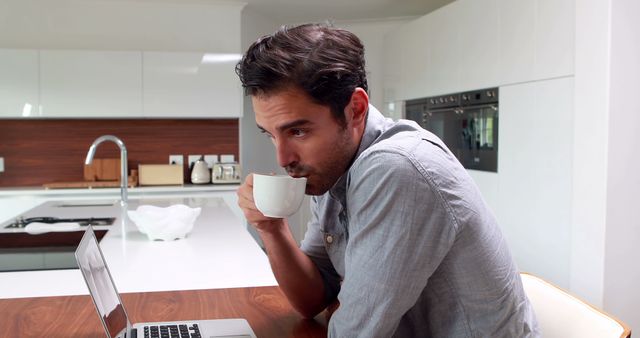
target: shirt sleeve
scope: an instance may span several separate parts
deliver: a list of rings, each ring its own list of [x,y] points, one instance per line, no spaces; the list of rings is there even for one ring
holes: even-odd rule
[[[314,196],[311,200],[311,218],[307,226],[307,230],[301,244],[300,248],[314,263],[320,273],[323,280],[326,305],[330,303],[336,298],[340,288],[340,283],[341,279],[339,275],[336,271],[331,261],[324,245],[324,239],[318,219],[317,209],[318,197]]]
[[[349,234],[350,238],[345,251],[345,275],[339,296],[340,306],[329,322],[329,337],[392,337],[402,317],[416,302],[425,288],[429,279],[451,247],[456,235],[455,223],[427,170],[402,150],[372,150],[362,154],[352,167],[348,192]]]

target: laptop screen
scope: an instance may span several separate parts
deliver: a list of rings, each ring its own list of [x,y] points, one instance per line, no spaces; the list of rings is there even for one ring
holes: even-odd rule
[[[123,337],[127,329],[130,324],[123,306],[116,289],[95,236],[91,227],[89,226],[84,235],[75,253],[77,262],[87,284],[89,291],[102,322],[109,337]]]

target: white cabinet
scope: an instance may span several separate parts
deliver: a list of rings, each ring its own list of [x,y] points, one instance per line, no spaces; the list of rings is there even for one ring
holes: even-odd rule
[[[0,117],[21,117],[38,116],[38,108],[39,104],[38,95],[38,50],[0,49]]]
[[[237,118],[242,116],[243,96],[241,84],[235,72],[235,65],[238,59],[234,54],[215,54],[176,52],[98,51],[92,50],[28,50],[0,49],[0,118],[28,117],[65,118],[119,118],[162,117],[179,118],[191,117],[206,118]]]
[[[575,17],[574,0],[458,0],[427,15],[403,25],[385,36],[386,51],[385,62],[385,102],[390,102],[434,95],[568,76],[573,74]]]
[[[142,115],[142,69],[141,52],[109,51],[49,50],[41,50],[40,55],[40,79],[42,115],[46,117],[138,117]]]
[[[573,61],[575,48],[575,12],[573,0],[500,0],[500,60],[501,84],[516,83],[572,75],[574,71]]]
[[[447,93],[455,91],[468,90],[496,86],[499,79],[499,57],[500,35],[499,5],[498,0],[458,0],[428,15],[408,23],[389,33],[384,39],[387,45],[385,63],[385,101],[390,102]]]
[[[506,84],[522,82],[533,79],[533,69],[535,53],[535,15],[536,1],[526,0],[500,0],[500,51],[499,56],[500,84]]]
[[[410,98],[415,97],[425,90],[427,76],[428,48],[425,31],[420,30],[421,20],[410,22],[395,29],[386,36],[384,42],[385,46],[384,51],[384,102],[387,103]]]
[[[457,51],[458,55],[454,60],[459,63],[459,79],[457,87],[443,93],[455,91],[479,89],[496,86],[499,82],[499,69],[498,64],[500,49],[500,14],[498,0],[458,0],[454,15],[459,35]]]
[[[544,271],[548,277],[562,285],[568,285],[570,266],[571,219],[574,130],[574,112],[573,103],[574,81],[572,76],[556,79],[500,87],[500,133],[498,161],[498,219],[520,268],[525,271]]]
[[[534,79],[544,79],[572,75],[574,74],[575,38],[575,0],[537,0],[535,46]]]
[[[230,58],[226,60],[219,54],[164,52],[143,52],[143,90],[144,116],[151,117],[169,117],[234,118],[242,116],[242,91],[240,83],[235,71],[235,66],[237,59]]]
[[[424,44],[428,51],[429,55],[427,65],[428,69],[424,76],[418,76],[425,78],[430,93],[435,94],[442,94],[457,90],[459,86],[460,74],[461,68],[460,64],[461,56],[460,36],[459,35],[460,23],[457,16],[460,6],[458,3],[454,2],[443,9],[432,13],[426,22],[426,40]]]

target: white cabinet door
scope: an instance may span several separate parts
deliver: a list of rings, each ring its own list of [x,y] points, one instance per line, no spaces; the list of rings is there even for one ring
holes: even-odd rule
[[[500,16],[500,84],[504,85],[566,76],[574,74],[574,67],[573,62],[575,51],[575,0],[499,0]]]
[[[529,81],[533,80],[533,75],[535,51],[535,25],[536,1],[530,0],[500,0],[499,6],[500,8],[500,55],[499,64],[501,85]]]
[[[430,89],[428,93],[429,96],[449,93],[459,90],[460,84],[460,79],[461,41],[459,33],[460,26],[459,22],[460,4],[454,2],[445,7],[428,15],[429,19],[426,27],[427,43],[426,45],[429,51],[429,64],[428,62],[429,74],[427,80],[427,85]]]
[[[573,71],[575,19],[574,0],[458,0],[427,15],[401,26],[385,37],[386,52],[385,63],[385,102],[390,102],[462,91],[548,79],[572,75]]]
[[[384,54],[384,101],[388,103],[422,96],[426,89],[427,84],[425,81],[428,77],[428,43],[426,34],[424,28],[425,22],[424,18],[403,25],[388,33],[384,39],[385,49]]]
[[[500,133],[498,163],[499,171],[499,196],[498,219],[520,268],[525,271],[545,271],[551,279],[566,286],[569,280],[570,256],[571,224],[573,149],[574,140],[573,77],[555,79],[500,87]]]
[[[472,90],[496,86],[500,79],[499,75],[500,23],[500,16],[498,0],[458,0],[458,8],[456,8],[455,22],[459,27],[459,35],[458,46],[460,74],[459,87],[453,91]]]
[[[238,59],[219,60],[212,56],[216,54],[165,52],[143,52],[143,91],[144,115],[150,117],[174,117],[233,118],[242,116],[242,91],[240,83],[235,71],[235,65]]]
[[[575,36],[575,0],[537,0],[537,6],[535,44],[535,52],[534,79],[546,79],[570,75],[574,74]]]
[[[38,108],[39,104],[38,95],[38,50],[33,50],[0,49],[0,117],[21,117],[38,116]]]
[[[141,52],[109,51],[46,50],[41,50],[40,55],[40,75],[42,112],[44,117],[142,117],[142,69]]]

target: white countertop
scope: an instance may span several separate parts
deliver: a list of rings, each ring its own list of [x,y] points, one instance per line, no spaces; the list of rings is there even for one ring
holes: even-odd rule
[[[56,207],[59,202],[49,202],[29,212],[30,216],[47,216],[68,217],[99,213],[101,208],[103,214],[107,211],[118,218],[101,241],[100,245],[119,292],[140,292],[264,286],[277,285],[266,256],[247,230],[235,204],[235,194],[226,192],[217,197],[203,198],[167,198],[132,200],[128,206],[129,211],[141,204],[164,206],[180,203],[195,207],[203,207],[191,233],[184,239],[173,241],[150,241],[127,219],[123,224],[121,215],[122,211],[119,207]],[[79,269],[13,272],[0,272],[0,298],[11,298],[89,294]]]
[[[120,192],[120,188],[97,188],[51,189],[47,189],[43,187],[30,186],[28,187],[16,187],[0,188],[0,197],[7,197],[24,195],[35,196],[66,195],[76,195],[80,194],[99,195],[110,195],[119,196]],[[185,185],[161,186],[143,186],[128,188],[128,193],[134,196],[139,194],[156,193],[208,192],[237,190],[239,184],[205,184],[201,185],[191,184],[183,184]]]

